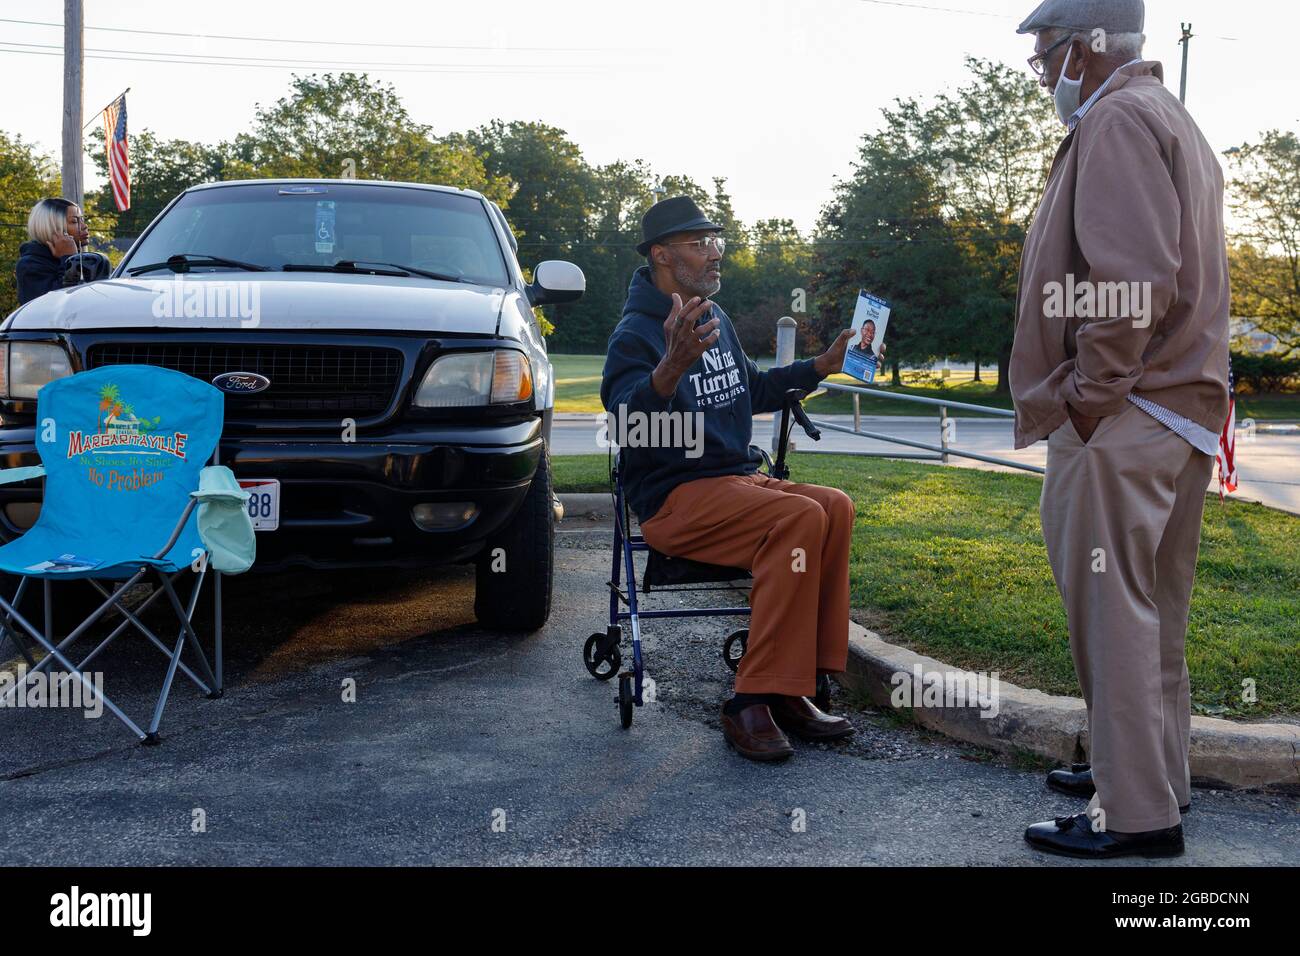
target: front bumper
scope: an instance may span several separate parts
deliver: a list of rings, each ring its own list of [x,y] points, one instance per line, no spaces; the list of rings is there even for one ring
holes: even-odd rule
[[[279,529],[258,533],[256,571],[272,571],[287,568],[412,567],[464,561],[480,551],[488,538],[514,516],[524,498],[544,450],[542,420],[536,418],[504,424],[407,423],[376,433],[357,434],[355,442],[323,440],[320,432],[228,437],[221,441],[219,460],[241,478],[281,481]],[[0,486],[0,539],[8,543],[23,532],[15,518],[26,512],[28,526],[34,504],[41,502],[41,480]],[[418,503],[473,502],[480,511],[466,526],[451,531],[423,531],[413,521],[412,510]],[[39,464],[33,426],[0,426],[0,463],[7,468]]]

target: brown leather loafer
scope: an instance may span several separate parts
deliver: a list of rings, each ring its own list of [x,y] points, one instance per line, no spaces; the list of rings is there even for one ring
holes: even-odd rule
[[[808,742],[826,742],[844,738],[854,733],[854,727],[847,719],[826,714],[820,710],[805,697],[783,696],[780,703],[770,707],[776,725]]]
[[[755,761],[773,761],[786,759],[793,754],[793,749],[785,735],[774,722],[769,707],[760,703],[745,708],[733,715],[722,712],[721,720],[724,736],[728,744],[743,756]]]

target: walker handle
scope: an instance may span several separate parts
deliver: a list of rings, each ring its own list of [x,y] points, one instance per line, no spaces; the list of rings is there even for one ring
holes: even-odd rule
[[[814,441],[821,441],[821,432],[810,420],[802,406],[801,402],[808,394],[806,390],[798,389],[788,389],[786,393],[786,406],[807,435]]]

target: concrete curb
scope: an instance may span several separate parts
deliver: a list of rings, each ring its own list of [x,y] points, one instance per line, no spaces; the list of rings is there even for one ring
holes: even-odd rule
[[[997,716],[982,717],[978,706],[917,706],[912,712],[917,723],[955,739],[1002,752],[1027,752],[1063,763],[1085,760],[1088,747],[1086,709],[1082,699],[1051,695],[999,681]],[[1193,715],[1191,723],[1190,760],[1192,777],[1196,784],[1251,789],[1268,787],[1292,791],[1300,790],[1300,726],[1274,723],[1247,724]],[[851,622],[849,668],[841,681],[880,706],[892,706],[895,673],[907,675],[909,684],[918,664],[924,673],[959,674],[965,673],[945,663],[884,641],[876,634]]]
[[[611,495],[605,491],[600,493],[562,493],[557,495],[563,506],[566,517],[593,519],[613,519],[613,504]]]
[[[1025,752],[1066,764],[1085,760],[1089,745],[1085,704],[1081,699],[1050,695],[999,680],[997,716],[983,717],[978,706],[914,707],[912,713],[920,725],[960,741],[1006,753]],[[1267,787],[1300,792],[1300,725],[1269,723],[1248,724],[1193,715],[1191,725],[1190,758],[1192,777],[1198,784],[1247,789]],[[892,707],[895,674],[912,675],[919,664],[923,673],[965,674],[954,666],[886,642],[878,635],[850,621],[849,668],[840,681],[882,707]],[[612,503],[609,493],[567,493],[559,495],[568,517],[590,520],[612,520]]]

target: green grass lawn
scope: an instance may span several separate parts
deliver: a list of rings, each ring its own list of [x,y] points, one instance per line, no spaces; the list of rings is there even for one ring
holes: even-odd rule
[[[1263,394],[1243,394],[1238,396],[1238,406],[1236,414],[1238,423],[1247,418],[1252,418],[1258,421],[1300,421],[1300,393],[1265,393]]]
[[[1038,508],[1041,480],[1032,476],[844,456],[796,454],[791,463],[796,479],[844,489],[857,503],[858,515],[850,567],[855,617],[894,641],[967,669],[999,672],[1002,679],[1051,693],[1079,695],[1068,645],[1066,623],[1042,542]],[[1194,710],[1204,714],[1253,718],[1300,713],[1300,519],[1243,502],[1208,500],[1187,647]],[[607,491],[607,461],[603,454],[554,458],[557,491]],[[1241,702],[1243,680],[1254,680],[1258,703]]]
[[[550,357],[555,377],[555,407],[557,412],[574,412],[595,413],[603,410],[599,393],[604,361],[604,355],[562,355],[552,354]]]
[[[948,380],[941,379],[937,371],[903,372],[903,385],[887,391],[1007,409],[1011,408],[1010,396],[994,394],[997,380],[997,369],[984,369],[979,382],[973,382],[971,372],[954,371]],[[602,410],[599,393],[604,357],[600,355],[551,354],[556,381],[556,410],[560,412],[596,413]],[[1252,418],[1258,421],[1283,420],[1300,421],[1300,394],[1239,395],[1238,420]],[[938,415],[938,410],[915,403],[861,396],[860,405],[862,415]],[[852,414],[852,396],[846,393],[825,392],[809,400],[805,406],[817,415]],[[828,380],[853,386],[862,384],[848,376],[837,375]],[[761,368],[770,366],[771,358],[757,360]]]

